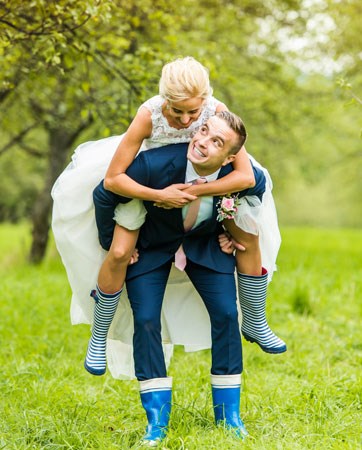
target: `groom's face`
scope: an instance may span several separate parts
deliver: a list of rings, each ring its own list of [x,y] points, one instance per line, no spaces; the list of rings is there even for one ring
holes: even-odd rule
[[[189,144],[187,157],[193,165],[196,171],[200,175],[208,175],[216,171],[222,166],[231,162],[235,159],[235,155],[229,155],[230,151],[237,141],[238,137],[235,131],[233,131],[225,121],[217,116],[213,116],[208,120],[206,124],[202,125]]]

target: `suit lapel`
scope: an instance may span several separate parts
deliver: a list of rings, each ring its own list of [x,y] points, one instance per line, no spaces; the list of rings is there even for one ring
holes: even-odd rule
[[[231,164],[227,164],[226,166],[222,166],[218,175],[217,179],[222,178],[233,170]],[[214,196],[213,199],[213,207],[212,220],[215,220],[216,222],[217,212],[217,204],[220,199],[223,196]]]
[[[171,162],[167,171],[167,179],[168,185],[179,183],[185,183],[186,170],[187,160],[185,152],[180,151],[180,155],[177,155]]]
[[[184,183],[185,181],[187,161],[186,155],[187,153],[187,146],[186,149],[181,149],[177,153],[175,157],[170,161],[169,165],[166,170],[165,178],[166,182],[166,186],[178,183]],[[182,208],[174,208],[170,210],[167,210],[167,214],[168,220],[177,223],[177,226],[183,227]],[[162,177],[163,173],[159,175]]]

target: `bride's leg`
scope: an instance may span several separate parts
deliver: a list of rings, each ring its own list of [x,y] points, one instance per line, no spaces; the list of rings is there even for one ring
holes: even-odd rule
[[[106,369],[106,342],[108,332],[116,311],[121,294],[125,278],[128,265],[133,254],[138,236],[139,230],[128,230],[116,224],[110,249],[101,267],[98,278],[98,283],[95,291],[91,294],[95,301],[94,318],[92,330],[92,335],[89,343],[84,365],[87,371],[94,375],[101,375],[105,373]]]
[[[244,247],[245,251],[236,250],[236,262],[238,274],[238,286],[239,300],[242,313],[242,323],[241,330],[246,340],[257,343],[264,352],[271,353],[282,353],[286,351],[286,344],[279,338],[274,333],[270,328],[266,319],[266,302],[268,279],[268,273],[262,266],[261,254],[259,244],[259,237],[241,230],[233,220],[226,220],[222,223],[234,239]]]
[[[259,238],[258,236],[244,231],[237,226],[233,220],[224,220],[223,224],[234,240],[241,244],[245,249],[245,251],[236,250],[236,263],[238,272],[248,275],[260,276],[262,272],[262,265],[261,254],[259,244]]]
[[[138,238],[139,230],[129,230],[116,224],[115,226],[112,243],[108,253],[100,269],[98,277],[98,287],[104,292],[111,293],[119,291],[123,286],[125,280],[127,268],[129,264],[134,251],[136,243]]]

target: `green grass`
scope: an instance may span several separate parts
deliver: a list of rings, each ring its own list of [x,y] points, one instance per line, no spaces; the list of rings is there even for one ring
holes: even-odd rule
[[[209,381],[210,356],[208,351],[187,354],[177,347],[169,373],[174,377],[174,401],[169,436],[159,448],[196,450],[207,449],[324,449],[362,449],[362,383],[361,378],[362,356],[362,230],[324,230],[295,228],[282,230],[283,242],[278,262],[279,269],[270,285],[268,311],[270,323],[288,343],[288,352],[283,355],[266,355],[255,344],[243,343],[244,357],[243,392],[241,398],[241,415],[251,435],[243,444],[223,430],[214,426]],[[106,450],[135,448],[145,429],[145,416],[140,404],[137,382],[115,380],[109,374],[99,378],[88,375],[83,368],[83,360],[89,335],[89,326],[70,326],[69,317],[70,292],[63,267],[52,244],[44,262],[39,266],[29,266],[25,260],[30,241],[28,226],[0,225],[0,271],[2,291],[0,321],[0,393],[0,449],[97,449]]]

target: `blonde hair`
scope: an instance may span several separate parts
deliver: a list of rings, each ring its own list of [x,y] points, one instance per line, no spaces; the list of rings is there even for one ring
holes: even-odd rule
[[[191,98],[201,98],[205,99],[210,96],[211,96],[213,91],[210,85],[208,70],[199,62],[192,57],[188,57],[183,58],[179,58],[167,64],[163,67],[159,85],[159,93],[164,99],[172,101],[182,101]]]

